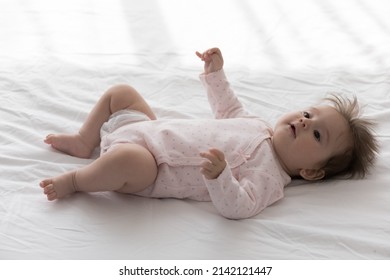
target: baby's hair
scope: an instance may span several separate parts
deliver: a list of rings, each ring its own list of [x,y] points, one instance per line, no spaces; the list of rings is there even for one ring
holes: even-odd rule
[[[379,150],[379,145],[373,131],[375,124],[372,120],[360,116],[360,108],[356,96],[350,99],[333,93],[324,99],[330,102],[337,111],[344,117],[348,124],[352,138],[353,144],[347,150],[340,154],[334,156],[328,160],[324,167],[325,173],[325,179],[336,175],[345,175],[351,178],[364,178],[374,163],[377,154]]]

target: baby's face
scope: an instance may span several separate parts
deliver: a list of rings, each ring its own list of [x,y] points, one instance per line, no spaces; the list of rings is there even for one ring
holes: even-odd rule
[[[349,127],[347,122],[341,114],[331,106],[319,106],[312,107],[300,112],[287,113],[279,119],[275,127],[272,140],[275,151],[282,165],[289,175],[293,176],[300,175],[301,169],[321,169],[330,157],[335,155],[343,151],[351,145],[352,141]]]

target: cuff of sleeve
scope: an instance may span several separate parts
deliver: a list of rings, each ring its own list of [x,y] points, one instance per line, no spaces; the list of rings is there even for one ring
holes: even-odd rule
[[[212,81],[218,79],[226,79],[226,77],[225,73],[223,69],[220,69],[220,70],[207,74],[205,74],[203,73],[199,75],[199,77],[201,81],[208,84]]]
[[[211,195],[215,193],[222,193],[224,192],[224,188],[228,185],[225,182],[231,178],[232,174],[228,164],[227,164],[225,168],[222,172],[217,178],[210,180],[204,178],[206,185]]]

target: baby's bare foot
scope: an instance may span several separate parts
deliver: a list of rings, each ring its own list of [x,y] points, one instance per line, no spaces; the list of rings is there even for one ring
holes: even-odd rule
[[[48,200],[51,201],[62,198],[68,195],[73,193],[77,190],[76,186],[75,177],[76,172],[74,171],[72,172],[63,174],[54,178],[46,179],[39,183],[41,188],[42,186],[44,194],[46,195]]]
[[[44,141],[45,143],[50,145],[54,148],[69,155],[74,156],[81,158],[89,158],[93,152],[93,148],[90,147],[85,143],[80,134],[49,134]]]

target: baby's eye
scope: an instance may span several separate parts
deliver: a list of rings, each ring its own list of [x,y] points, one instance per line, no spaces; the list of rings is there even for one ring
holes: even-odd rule
[[[321,135],[318,130],[314,130],[314,136],[317,142],[318,140],[318,143],[321,139]]]
[[[306,118],[310,118],[310,114],[309,113],[305,111],[304,113],[303,111],[303,116]]]

